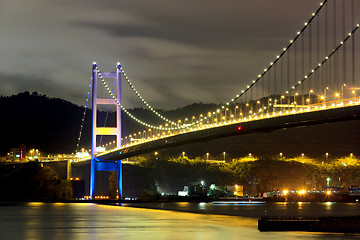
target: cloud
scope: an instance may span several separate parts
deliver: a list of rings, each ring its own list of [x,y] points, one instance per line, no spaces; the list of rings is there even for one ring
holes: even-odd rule
[[[69,98],[73,99],[76,102],[83,102],[85,105],[85,100],[80,93],[80,88],[73,88],[72,86],[64,85],[60,83],[49,81],[49,79],[36,77],[37,76],[6,75],[0,74],[0,83],[1,81],[0,95],[6,96],[10,92],[17,93],[26,91],[33,92],[37,92],[40,94],[44,94],[48,96],[60,98],[64,99]]]
[[[235,95],[268,64],[308,18],[312,10],[318,7],[317,2],[312,0],[279,0],[271,1],[263,0],[243,1],[227,0],[223,1],[207,0],[190,1],[146,0],[101,1],[35,0],[2,0],[0,7],[1,52],[0,57],[1,94],[10,95],[24,90],[38,91],[51,96],[60,97],[82,105],[86,98],[91,70],[91,64],[95,59],[102,71],[113,71],[117,61],[121,62],[134,84],[144,97],[156,107],[174,108],[195,102],[224,102]],[[130,97],[129,106],[138,106],[134,98]]]

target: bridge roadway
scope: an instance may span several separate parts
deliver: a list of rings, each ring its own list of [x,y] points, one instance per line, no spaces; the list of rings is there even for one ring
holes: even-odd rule
[[[231,124],[190,132],[162,138],[119,149],[114,151],[97,155],[97,158],[104,160],[118,160],[127,158],[142,154],[156,151],[162,149],[183,145],[196,142],[203,142],[214,139],[246,134],[264,132],[270,132],[279,129],[283,129],[311,125],[335,122],[360,119],[360,105],[355,105],[338,108],[333,108],[315,111],[305,111],[302,113],[290,114],[279,116],[259,119],[250,121],[238,122]]]

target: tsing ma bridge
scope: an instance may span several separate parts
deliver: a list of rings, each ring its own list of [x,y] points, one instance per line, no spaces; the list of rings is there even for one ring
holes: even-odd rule
[[[106,72],[100,71],[97,64],[93,64],[91,83],[89,87],[88,98],[92,94],[92,134],[90,196],[94,198],[95,184],[95,172],[100,171],[117,171],[119,199],[122,197],[122,159],[157,150],[190,143],[237,135],[272,131],[278,129],[356,119],[360,118],[360,100],[358,92],[360,79],[358,71],[360,61],[359,56],[360,37],[358,32],[360,16],[360,7],[356,1],[334,0],[325,0],[295,34],[293,39],[289,40],[286,45],[262,71],[234,96],[221,106],[211,111],[202,113],[199,117],[191,116],[184,116],[179,120],[170,119],[155,109],[137,90],[120,63],[117,64],[114,72]],[[138,98],[162,123],[161,125],[150,123],[131,113],[122,102],[121,91],[122,82],[127,84]],[[116,127],[98,126],[97,119],[98,105],[114,106],[116,110]],[[142,130],[124,137],[121,132],[121,114],[126,114],[141,126]],[[99,151],[101,143],[96,136],[110,135],[116,137],[113,141],[105,144],[105,151]],[[113,79],[113,86],[109,87],[108,83],[109,79]],[[104,96],[100,96],[101,90]],[[81,130],[78,141],[81,136]]]

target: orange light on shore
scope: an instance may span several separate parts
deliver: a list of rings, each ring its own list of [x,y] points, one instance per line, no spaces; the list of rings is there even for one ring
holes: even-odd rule
[[[288,190],[283,190],[283,195],[286,195],[290,192]]]

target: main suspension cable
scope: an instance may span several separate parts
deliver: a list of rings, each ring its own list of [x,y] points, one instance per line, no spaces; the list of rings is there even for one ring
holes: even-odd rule
[[[161,114],[157,111],[150,105],[148,103],[140,94],[136,89],[132,83],[131,82],[121,65],[120,69],[123,76],[124,76],[128,83],[130,87],[137,96],[147,108],[151,110],[151,112],[163,120],[169,123],[173,124],[177,126],[181,126],[175,122],[170,120]]]
[[[87,96],[86,103],[85,105],[82,119],[79,133],[77,141],[76,149],[75,153],[79,151],[78,150],[82,134],[82,132],[84,124],[87,108],[90,95],[92,84],[92,78],[91,78],[89,86],[89,88]]]
[[[179,130],[184,129],[190,127],[186,125],[181,125],[181,126],[166,128],[168,127],[158,127],[154,125],[147,123],[137,118],[126,109],[116,98],[106,83],[99,70],[96,64],[94,64],[94,66],[96,69],[97,73],[99,76],[103,84],[110,95],[111,97],[122,110],[131,118],[140,124],[149,128],[160,130],[172,131],[173,130]]]

